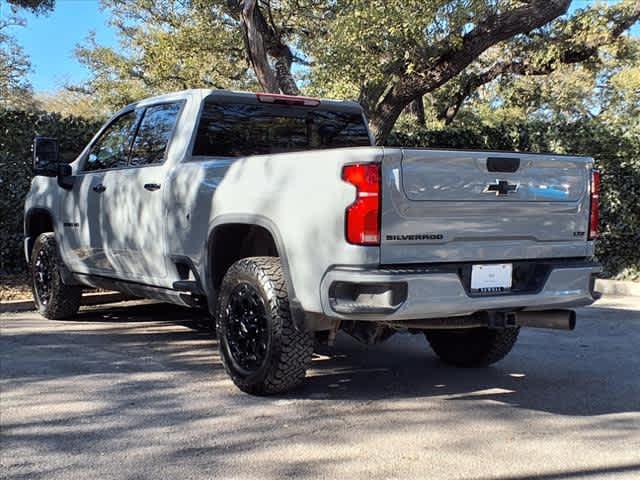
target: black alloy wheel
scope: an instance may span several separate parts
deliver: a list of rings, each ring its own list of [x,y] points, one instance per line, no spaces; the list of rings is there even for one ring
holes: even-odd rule
[[[276,257],[248,257],[237,261],[227,270],[220,287],[216,328],[220,354],[225,369],[236,386],[246,393],[257,395],[270,395],[290,391],[302,383],[313,355],[314,334],[294,322],[290,311],[287,286],[280,259]]]
[[[50,249],[43,248],[39,250],[33,260],[33,284],[38,301],[44,307],[49,304],[51,297],[51,286],[56,259],[52,258]]]
[[[232,359],[237,369],[246,375],[253,373],[262,366],[266,358],[270,340],[268,323],[265,305],[257,290],[248,283],[240,283],[231,292],[226,310],[227,326],[225,333]]]
[[[82,286],[65,284],[63,280],[63,270],[66,268],[59,256],[57,243],[53,232],[47,232],[39,235],[36,240],[31,255],[31,263],[30,268],[33,294],[36,307],[40,314],[49,319],[64,319],[74,316],[78,311],[82,294]]]

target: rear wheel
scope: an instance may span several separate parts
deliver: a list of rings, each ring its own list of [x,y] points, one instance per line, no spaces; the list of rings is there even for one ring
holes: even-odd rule
[[[60,272],[63,267],[58,254],[57,246],[54,234],[50,232],[41,234],[36,240],[33,249],[31,259],[31,274],[34,302],[39,313],[47,319],[64,319],[74,316],[79,309],[82,292],[81,287],[65,285],[62,280]]]
[[[452,365],[464,367],[481,367],[490,365],[504,358],[511,350],[515,344],[519,333],[519,328],[501,329],[475,328],[473,329],[449,330],[437,330],[425,332],[426,337],[431,347],[441,360]]]
[[[221,284],[216,326],[222,360],[226,370],[235,384],[246,393],[261,395],[280,393],[293,389],[303,381],[313,353],[314,334],[296,329],[291,317],[286,286],[279,259],[275,257],[252,257],[239,260],[230,267]]]

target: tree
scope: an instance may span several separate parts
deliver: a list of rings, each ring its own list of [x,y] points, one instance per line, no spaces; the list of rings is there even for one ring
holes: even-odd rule
[[[14,11],[18,9],[22,9],[29,10],[34,13],[37,14],[45,13],[53,10],[55,4],[55,0],[6,0],[12,7]]]
[[[114,107],[145,95],[175,89],[207,87],[254,89],[298,95],[300,89],[292,72],[294,63],[306,64],[306,60],[295,52],[301,35],[311,35],[308,25],[316,21],[325,2],[318,0],[302,0],[279,2],[228,0],[106,0],[102,2],[112,14],[111,23],[117,30],[120,40],[119,48],[110,48],[97,45],[91,36],[77,51],[77,56],[93,73],[91,81],[79,90],[100,95]]]
[[[565,65],[596,65],[601,47],[615,44],[640,16],[640,0],[622,0],[612,5],[597,5],[566,16],[570,0],[311,0],[105,0],[123,42],[118,50],[90,44],[79,49],[79,56],[95,74],[87,90],[104,92],[103,97],[120,101],[163,90],[199,86],[219,86],[227,88],[260,88],[267,91],[358,99],[364,107],[378,142],[384,142],[401,114],[410,108],[419,115],[422,101],[437,108],[440,119],[451,123],[464,104],[485,84],[516,76],[546,76]]]
[[[367,111],[378,143],[384,141],[402,112],[414,101],[445,86],[449,104],[445,106],[443,116],[453,118],[464,101],[482,85],[503,75],[547,75],[562,64],[588,61],[596,55],[599,47],[614,41],[640,17],[640,1],[623,1],[613,5],[586,9],[569,18],[565,16],[571,0],[483,1],[443,1],[433,2],[377,0],[356,2],[346,1],[337,3],[335,15],[328,28],[328,41],[311,43],[309,49],[316,62],[311,77],[321,93],[357,96]]]
[[[26,25],[25,20],[15,14],[21,9],[28,10],[36,14],[48,12],[53,8],[54,0],[6,0],[10,8],[11,13],[5,18],[0,18],[0,107],[7,108],[29,109],[35,106],[32,88],[27,76],[31,69],[31,63],[21,47],[17,44],[14,38],[8,31],[11,27],[22,27]]]
[[[554,22],[543,34],[530,35],[510,42],[481,59],[461,74],[444,89],[437,116],[447,124],[453,120],[463,103],[481,87],[497,79],[506,78],[509,83],[520,77],[546,77],[559,78],[549,75],[559,70],[564,70],[565,75],[571,71],[573,82],[565,82],[562,89],[555,89],[559,99],[573,97],[570,93],[577,88],[584,87],[590,90],[584,83],[591,84],[607,67],[606,62],[611,68],[611,60],[602,57],[615,57],[619,62],[631,60],[628,49],[628,39],[621,38],[622,34],[640,18],[640,2],[630,3],[628,8],[613,8],[600,5],[578,12],[572,19]],[[530,84],[538,84],[531,80]]]
[[[22,108],[30,106],[32,94],[32,88],[26,77],[31,68],[29,60],[26,56],[21,48],[7,31],[11,26],[20,26],[25,25],[23,21],[16,17],[12,16],[4,20],[0,20],[0,107],[5,108]]]
[[[622,126],[640,125],[640,39],[629,37],[619,44],[602,49],[595,65],[577,64],[561,65],[550,74],[542,76],[503,76],[481,87],[467,99],[456,120],[467,124],[474,116],[494,124],[513,119],[556,120],[562,122],[571,122],[595,117],[607,125],[618,124]],[[448,104],[448,99],[442,99],[442,105]]]
[[[50,93],[37,93],[34,95],[35,107],[39,110],[58,114],[62,117],[71,117],[82,118],[88,120],[103,120],[108,117],[111,112],[106,106],[100,103],[93,96],[84,93],[63,88],[57,91]]]
[[[287,32],[291,31],[282,25],[279,27],[275,20],[274,10],[269,1],[264,2],[264,12],[257,0],[232,1],[226,2],[229,7],[229,14],[238,21],[242,32],[247,57],[260,84],[266,92],[280,92],[292,95],[299,95],[300,91],[296,83],[291,70],[295,58],[291,48],[287,44],[286,40]]]
[[[92,78],[84,85],[70,88],[94,95],[104,104],[112,108],[121,106],[143,97],[175,90],[194,88],[219,88],[254,89],[257,85],[250,74],[249,66],[246,62],[241,33],[237,22],[229,18],[222,6],[211,6],[211,10],[206,12],[196,9],[192,3],[168,0],[105,0],[104,4],[111,13],[111,24],[117,31],[121,44],[115,48],[98,46],[91,34],[85,44],[77,47],[76,56],[92,71]]]

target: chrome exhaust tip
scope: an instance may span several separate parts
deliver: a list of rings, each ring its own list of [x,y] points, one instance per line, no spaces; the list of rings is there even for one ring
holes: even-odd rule
[[[572,310],[544,310],[542,311],[522,311],[516,313],[516,324],[522,327],[541,328],[565,330],[574,330],[576,323],[576,313]]]

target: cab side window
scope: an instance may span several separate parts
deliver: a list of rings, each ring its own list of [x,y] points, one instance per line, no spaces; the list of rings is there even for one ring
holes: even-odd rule
[[[137,132],[131,151],[130,166],[138,166],[155,164],[159,164],[164,161],[166,149],[173,132],[179,112],[181,108],[182,103],[170,103],[147,107]]]
[[[124,114],[114,120],[101,135],[91,148],[83,170],[91,171],[126,167],[131,144],[139,118],[140,112],[132,111]]]

